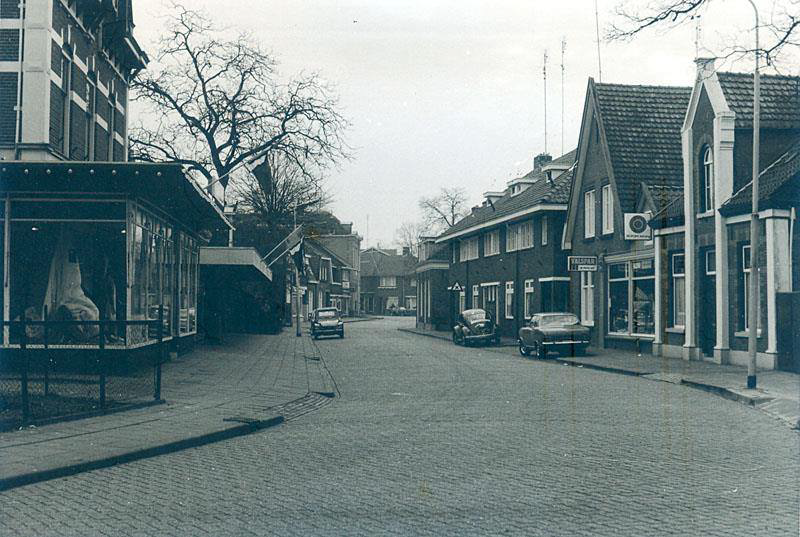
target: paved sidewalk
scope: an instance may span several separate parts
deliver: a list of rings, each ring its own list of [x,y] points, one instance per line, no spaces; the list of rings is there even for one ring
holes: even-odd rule
[[[292,330],[284,330],[280,335],[229,335],[222,345],[199,345],[195,350],[163,365],[161,393],[166,403],[129,411],[14,431],[0,434],[0,490],[34,482],[174,451],[244,434],[277,424],[325,404],[334,395],[335,387],[315,344],[307,335],[297,338]]]
[[[648,354],[638,355],[633,352],[611,349],[595,349],[588,356],[574,357],[554,355],[553,360],[571,365],[642,377],[652,380],[684,385],[704,390],[754,407],[784,422],[793,428],[800,429],[800,375],[791,372],[762,370],[757,372],[758,388],[752,391],[746,388],[747,369],[739,366],[723,365],[700,361],[688,361],[672,358],[659,358]],[[451,338],[448,332],[400,328],[400,331],[447,340]],[[516,341],[504,337],[503,346],[516,346]]]

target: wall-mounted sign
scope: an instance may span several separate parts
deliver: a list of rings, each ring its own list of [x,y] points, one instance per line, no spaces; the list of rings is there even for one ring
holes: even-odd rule
[[[624,213],[624,236],[625,240],[652,240],[652,230],[649,225],[650,213]]]
[[[463,290],[463,287],[457,282],[455,282],[452,286],[448,287],[448,290],[455,291],[459,291],[459,292]]]
[[[597,256],[568,256],[568,271],[578,271],[582,272],[587,271],[597,271],[598,267]]]

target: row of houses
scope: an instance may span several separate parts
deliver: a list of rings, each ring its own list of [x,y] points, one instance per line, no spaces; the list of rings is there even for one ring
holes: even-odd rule
[[[439,236],[422,238],[420,246],[417,322],[421,328],[449,329],[458,313],[466,308],[483,307],[494,317],[504,335],[513,337],[534,312],[572,311],[591,329],[594,347],[637,347],[660,355],[735,364],[747,363],[747,288],[751,272],[749,234],[751,198],[753,122],[753,75],[716,71],[713,60],[698,59],[696,82],[692,87],[626,85],[588,82],[577,148],[557,158],[542,154],[534,159],[532,172],[508,182],[504,191],[484,193],[484,202]],[[760,213],[760,321],[757,330],[759,368],[797,368],[789,337],[781,339],[800,318],[796,293],[800,280],[796,214],[800,201],[800,76],[761,76]]]

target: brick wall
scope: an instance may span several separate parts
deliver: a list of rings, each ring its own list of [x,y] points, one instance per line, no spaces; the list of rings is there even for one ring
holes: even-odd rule
[[[95,161],[104,161],[108,160],[108,132],[99,125],[96,125],[95,130]]]
[[[0,72],[0,145],[14,144],[16,133],[16,113],[14,110],[17,98],[17,86],[18,74],[14,72]]]

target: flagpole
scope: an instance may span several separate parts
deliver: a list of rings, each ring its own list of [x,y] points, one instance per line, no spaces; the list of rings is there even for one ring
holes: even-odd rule
[[[295,272],[295,283],[296,305],[296,337],[301,337],[301,312],[300,283],[300,275],[297,263],[293,263]],[[297,214],[296,216],[297,203],[295,203],[293,209],[294,230],[297,230]]]

